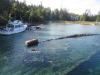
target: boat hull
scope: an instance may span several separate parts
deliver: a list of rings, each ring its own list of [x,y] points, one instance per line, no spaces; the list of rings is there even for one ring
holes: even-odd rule
[[[4,30],[0,31],[0,34],[5,35],[9,35],[22,32],[26,30],[27,26],[27,25],[22,26],[24,27],[17,28],[11,31],[2,31]]]

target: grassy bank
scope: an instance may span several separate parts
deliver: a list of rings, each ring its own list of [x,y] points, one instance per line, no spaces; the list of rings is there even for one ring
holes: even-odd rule
[[[100,22],[92,21],[66,21],[60,20],[62,21],[48,21],[40,22],[28,23],[31,25],[38,25],[50,23],[58,23],[71,24],[75,24],[88,25],[100,25]]]
[[[100,22],[92,21],[56,21],[56,22],[68,24],[75,24],[88,25],[100,25]]]

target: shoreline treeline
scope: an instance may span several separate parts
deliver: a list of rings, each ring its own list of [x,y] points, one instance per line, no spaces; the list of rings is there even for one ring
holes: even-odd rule
[[[28,5],[24,2],[21,2],[13,0],[0,0],[0,24],[4,24],[2,23],[6,24],[3,22],[6,22],[10,19],[15,19],[22,20],[26,22],[32,23],[37,22],[53,21],[60,21],[58,20],[62,21],[60,20],[65,21],[98,21],[99,23],[100,19],[100,12],[96,15],[92,15],[90,11],[91,10],[86,10],[84,14],[83,15],[73,14],[75,13],[70,13],[65,9],[59,9],[61,10],[56,9],[52,11],[50,8],[45,8],[41,5],[43,4],[37,5],[39,6],[33,5]]]

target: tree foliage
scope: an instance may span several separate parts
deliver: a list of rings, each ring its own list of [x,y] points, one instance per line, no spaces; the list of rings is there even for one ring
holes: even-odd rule
[[[83,21],[96,21],[96,15],[92,15],[90,10],[86,10],[84,14],[83,12],[83,15],[80,16],[80,20]]]
[[[33,5],[27,5],[24,1],[23,3],[18,1],[12,0],[0,0],[0,17],[1,17],[7,20],[12,19],[16,19],[23,20],[23,21],[32,23],[35,22],[40,22],[49,21],[53,20],[51,21],[61,20],[76,21],[80,21],[78,20],[85,21],[100,21],[100,13],[97,15],[92,15],[90,11],[91,10],[86,10],[84,14],[82,15],[78,15],[73,13],[69,13],[66,9],[59,9],[61,10],[56,9],[52,11],[50,8],[45,8],[41,5],[43,4],[37,5],[39,6]]]
[[[96,19],[97,22],[100,22],[100,12],[99,12]]]

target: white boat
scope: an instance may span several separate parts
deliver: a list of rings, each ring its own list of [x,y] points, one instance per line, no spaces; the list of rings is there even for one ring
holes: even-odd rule
[[[7,25],[5,26],[7,27],[0,28],[0,34],[7,35],[9,35],[21,32],[25,31],[27,27],[28,26],[21,21],[19,20],[15,20],[13,21],[9,21]]]

